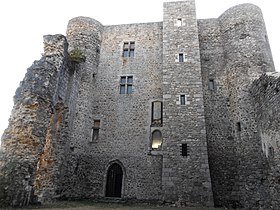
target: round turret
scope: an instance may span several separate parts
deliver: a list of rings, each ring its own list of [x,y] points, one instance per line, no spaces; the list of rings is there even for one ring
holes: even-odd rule
[[[91,69],[91,73],[96,74],[98,64],[99,60],[100,47],[102,38],[103,25],[97,21],[91,18],[85,17],[77,17],[70,20],[67,27],[67,38],[69,45],[69,49],[70,57],[71,59],[71,52],[74,52],[75,56],[81,56],[82,60],[84,60],[87,67],[87,69]],[[73,58],[77,60],[77,57]]]
[[[262,14],[260,8],[252,4],[242,4],[229,9],[223,14],[219,18],[221,29],[221,33],[223,37],[226,69],[232,71],[236,70],[239,73],[243,73],[255,77],[264,72],[268,72],[275,71],[271,52],[268,41],[267,36],[265,25]]]

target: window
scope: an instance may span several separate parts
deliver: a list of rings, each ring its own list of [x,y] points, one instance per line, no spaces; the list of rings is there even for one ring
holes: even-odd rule
[[[180,95],[180,104],[182,105],[186,105],[186,95]]]
[[[133,80],[133,76],[121,76],[120,81],[120,94],[131,94],[132,92],[132,86]]]
[[[214,79],[209,79],[209,90],[212,90],[212,92],[215,88],[214,83]]]
[[[162,135],[160,131],[159,130],[155,130],[154,132],[153,130],[152,137],[152,148],[153,150],[160,149],[162,142]]]
[[[94,124],[92,130],[91,137],[91,141],[93,142],[98,140],[99,138],[100,121],[101,120],[94,120]]]
[[[182,146],[181,155],[187,157],[185,156],[189,156],[189,148],[188,144],[184,143],[186,144],[182,144]]]
[[[184,58],[183,53],[180,53],[179,56],[179,62],[184,62]]]
[[[241,131],[242,129],[241,122],[237,122],[237,131]]]
[[[162,102],[160,101],[154,101],[156,102],[152,102],[152,119],[151,126],[154,127],[158,127],[162,126]]]
[[[187,55],[183,53],[178,53],[180,54],[176,54],[175,57],[175,62],[182,62],[180,63],[186,62],[187,58]]]
[[[135,43],[136,42],[124,42],[123,49],[123,57],[134,57]]]
[[[182,26],[182,18],[178,18],[176,23],[178,27]]]

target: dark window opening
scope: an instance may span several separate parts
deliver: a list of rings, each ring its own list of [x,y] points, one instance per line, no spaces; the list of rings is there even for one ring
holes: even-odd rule
[[[184,62],[184,58],[183,53],[180,53],[179,56],[179,62]]]
[[[132,92],[132,86],[133,80],[133,76],[121,76],[120,81],[120,94],[131,94]]]
[[[180,95],[180,103],[181,105],[185,105],[186,103],[186,96],[184,95]]]
[[[161,127],[162,125],[162,102],[160,101],[154,101],[156,102],[152,102],[152,113],[151,126],[154,127]]]
[[[237,122],[237,131],[241,131],[242,129],[241,122]]]
[[[210,79],[209,82],[209,90],[212,90],[212,92],[215,88],[214,83],[214,79]]]
[[[123,49],[123,57],[134,57],[135,46],[135,42],[124,42]]]
[[[189,148],[188,144],[184,143],[186,144],[182,144],[182,146],[181,155],[187,157],[185,156],[189,156]]]

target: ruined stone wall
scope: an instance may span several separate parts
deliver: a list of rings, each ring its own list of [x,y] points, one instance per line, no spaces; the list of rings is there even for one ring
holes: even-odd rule
[[[215,204],[225,206],[252,208],[269,208],[268,186],[261,181],[266,175],[266,163],[261,154],[260,136],[257,132],[256,123],[254,117],[254,109],[251,96],[249,92],[249,88],[252,82],[264,72],[274,71],[274,68],[264,23],[260,9],[254,5],[248,4],[244,4],[229,9],[217,19],[213,20],[203,20],[199,21],[201,55],[202,65],[202,73],[204,76],[204,93],[206,114],[207,134],[209,149],[210,166],[214,193]],[[210,80],[214,81],[214,86],[213,90],[209,90]]]
[[[275,209],[279,208],[280,204],[279,196],[280,188],[279,179],[280,181],[280,169],[279,171],[280,157],[279,149],[280,143],[280,134],[279,130],[280,122],[279,110],[280,96],[279,92],[280,88],[280,75],[277,71],[273,73],[268,73],[264,74],[257,80],[253,83],[250,90],[254,98],[253,102],[254,102],[255,113],[257,125],[257,130],[261,137],[261,146],[262,150],[259,155],[265,158],[268,170],[267,176],[262,178],[262,182],[269,186],[270,189],[269,200],[271,200],[270,208]]]
[[[163,36],[163,144],[162,148],[163,152],[163,186],[164,200],[177,203],[179,205],[202,205],[209,206],[213,205],[213,199],[208,160],[203,96],[199,46],[197,22],[194,1],[185,1],[181,2],[172,2],[164,4]],[[182,96],[186,99],[183,105],[181,101]]]
[[[52,132],[50,129],[50,125],[55,112],[56,104],[63,95],[62,91],[58,92],[61,71],[66,71],[67,47],[67,43],[65,37],[61,35],[44,36],[44,47],[45,53],[41,60],[35,62],[28,70],[24,78],[16,92],[14,99],[14,107],[9,122],[9,126],[5,131],[1,139],[2,143],[1,148],[3,155],[1,170],[1,198],[4,203],[15,206],[22,206],[27,205],[31,202],[35,202],[36,198],[37,183],[47,181],[40,177],[41,162],[45,162],[51,170],[55,170],[57,165],[52,158],[59,159],[58,154],[53,154],[53,157],[44,155],[51,152],[48,151],[53,143],[51,138]],[[53,176],[55,176],[56,172],[43,171],[44,177],[51,176],[49,185],[53,184]]]

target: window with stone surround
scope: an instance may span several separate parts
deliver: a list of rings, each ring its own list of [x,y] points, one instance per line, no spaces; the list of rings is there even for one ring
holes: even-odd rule
[[[177,18],[176,24],[178,27],[182,26],[182,18]]]
[[[162,135],[160,131],[158,130],[156,130],[152,132],[152,150],[157,150],[161,149],[162,141]]]
[[[187,60],[187,56],[183,53],[178,53],[180,54],[176,54],[175,62],[179,62],[182,63],[186,61]]]
[[[131,94],[132,92],[132,86],[133,80],[133,76],[121,76],[120,79],[120,94]]]
[[[185,157],[189,156],[189,145],[186,143],[185,143],[181,145],[181,155]]]
[[[99,138],[100,123],[100,120],[94,120],[94,124],[92,128],[91,135],[91,140],[92,142],[96,142]]]
[[[135,46],[135,42],[133,41],[129,42],[124,42],[123,47],[123,57],[134,57]]]
[[[151,125],[153,127],[161,127],[162,125],[162,102],[160,101],[155,101],[153,102],[152,103],[152,108]]]
[[[186,105],[186,95],[180,95],[180,104],[182,105]]]

